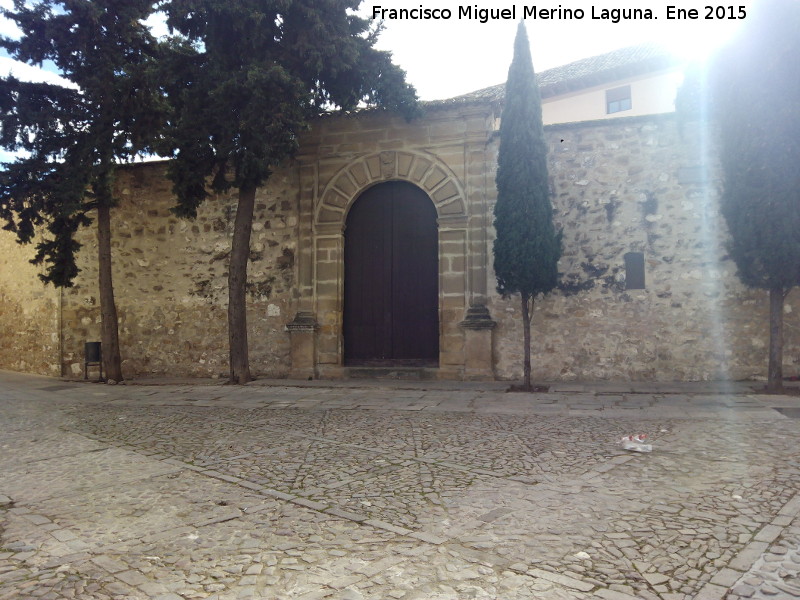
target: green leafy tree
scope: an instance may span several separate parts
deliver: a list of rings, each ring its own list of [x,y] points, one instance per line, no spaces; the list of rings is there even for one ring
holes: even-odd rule
[[[524,344],[524,389],[531,390],[531,318],[536,295],[550,292],[558,283],[557,264],[561,254],[561,232],[557,232],[553,223],[546,158],[547,149],[544,137],[540,94],[535,78],[528,39],[524,24],[520,22],[515,40],[514,55],[508,74],[500,128],[500,139],[496,180],[497,200],[494,209],[494,225],[496,233],[493,249],[498,292],[505,297],[519,293],[521,297]]]
[[[405,81],[404,72],[392,64],[390,54],[373,49],[380,30],[355,14],[359,0],[169,0],[163,4],[171,30],[180,35],[172,40],[170,58],[165,64],[168,97],[174,109],[165,145],[174,157],[169,170],[178,202],[175,213],[194,218],[198,207],[211,193],[222,193],[235,187],[239,194],[230,254],[228,315],[231,383],[245,383],[251,380],[246,329],[246,280],[255,193],[269,178],[274,168],[296,152],[298,134],[307,128],[311,119],[332,108],[355,109],[360,103],[397,109],[410,116],[417,110],[416,93]]]
[[[96,213],[97,230],[103,361],[108,378],[122,381],[117,319],[112,282],[110,212],[116,201],[112,188],[117,165],[145,149],[158,123],[158,99],[148,82],[146,66],[154,55],[155,42],[142,22],[151,13],[152,3],[147,0],[41,0],[37,2],[14,0],[13,8],[1,12],[21,30],[19,39],[1,38],[0,45],[15,59],[33,65],[52,64],[72,86],[24,82],[10,76],[0,80],[0,143],[5,149],[21,153],[20,157],[0,170],[0,216],[6,223],[4,228],[16,233],[19,241],[26,244],[41,234],[32,263],[47,265],[41,279],[58,287],[71,287],[79,270],[75,260],[80,244],[74,239],[78,229],[91,223],[92,213]]]
[[[800,3],[795,0],[765,0],[753,8],[737,37],[716,56],[709,69],[706,109],[718,136],[723,182],[721,209],[731,235],[729,251],[737,266],[739,277],[747,286],[768,290],[770,307],[768,391],[780,391],[783,386],[783,319],[785,298],[794,287],[800,284],[800,63],[797,58],[800,54]],[[691,94],[685,91],[682,95],[691,99]]]

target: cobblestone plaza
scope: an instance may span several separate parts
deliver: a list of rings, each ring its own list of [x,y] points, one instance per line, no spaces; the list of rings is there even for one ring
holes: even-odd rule
[[[191,384],[102,386],[0,372],[0,598],[183,599],[514,599],[705,600],[800,597],[800,418],[798,397],[758,395],[742,384],[725,390],[690,386],[559,385],[546,394],[505,394],[501,384],[324,385],[313,382],[303,386],[258,382],[244,387]],[[632,433],[648,433],[652,453],[625,452],[616,441]]]

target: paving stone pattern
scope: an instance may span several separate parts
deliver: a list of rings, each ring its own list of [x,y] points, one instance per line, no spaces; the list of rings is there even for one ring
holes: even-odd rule
[[[301,598],[441,600],[482,599],[737,600],[741,598],[800,598],[800,461],[797,457],[800,421],[784,414],[797,400],[747,395],[561,393],[534,395],[506,395],[475,389],[436,390],[379,388],[55,385],[54,380],[0,374],[0,598],[157,599]],[[653,453],[626,453],[615,442],[621,435],[648,432]]]

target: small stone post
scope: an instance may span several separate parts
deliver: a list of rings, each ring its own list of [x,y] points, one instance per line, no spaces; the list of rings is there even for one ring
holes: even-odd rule
[[[290,333],[291,345],[291,365],[289,379],[298,379],[309,380],[316,377],[315,359],[316,353],[316,332],[318,325],[312,313],[307,311],[298,311],[294,319],[285,326]]]
[[[465,319],[459,325],[465,331],[464,360],[464,380],[494,380],[494,375],[492,355],[493,348],[492,331],[497,323],[491,319],[487,306],[473,304],[467,311]]]

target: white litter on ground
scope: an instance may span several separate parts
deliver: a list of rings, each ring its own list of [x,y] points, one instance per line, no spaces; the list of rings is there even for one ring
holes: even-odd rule
[[[637,434],[635,435],[623,436],[619,441],[623,449],[638,452],[652,452],[652,444],[646,443],[647,435],[645,434]]]

